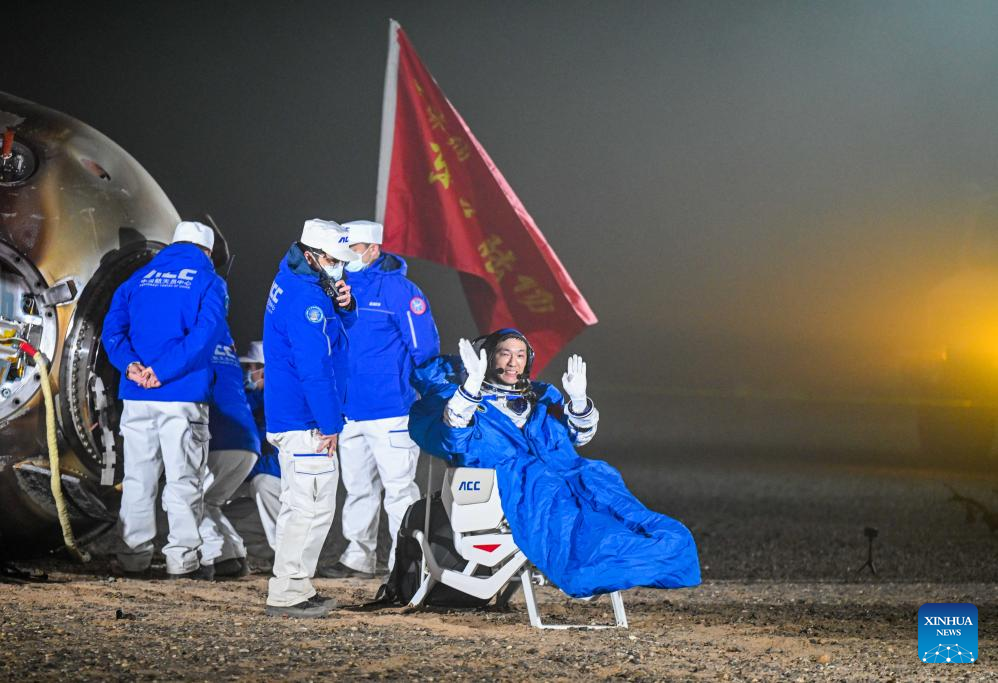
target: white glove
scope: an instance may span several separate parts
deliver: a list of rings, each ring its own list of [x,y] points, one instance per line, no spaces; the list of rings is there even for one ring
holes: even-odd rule
[[[562,384],[566,394],[571,401],[571,407],[574,412],[581,413],[585,410],[587,403],[587,397],[586,390],[587,386],[586,369],[586,364],[579,355],[575,354],[568,358],[567,370],[562,377]]]
[[[482,351],[477,356],[472,345],[467,339],[462,338],[459,342],[459,351],[463,364],[468,376],[463,386],[465,390],[472,396],[478,396],[487,371],[487,357],[485,349],[480,350]]]

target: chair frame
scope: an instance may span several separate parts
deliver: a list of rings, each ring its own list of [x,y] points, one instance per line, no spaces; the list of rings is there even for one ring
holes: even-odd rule
[[[503,515],[498,527],[461,532],[455,531],[455,549],[468,562],[462,571],[441,568],[437,563],[427,539],[429,526],[431,505],[427,503],[424,530],[412,533],[422,549],[423,561],[422,565],[423,577],[420,586],[409,603],[408,609],[415,610],[423,607],[433,587],[439,583],[484,600],[495,598],[497,606],[505,607],[517,590],[522,588],[531,626],[540,629],[590,629],[629,628],[622,597],[619,591],[609,593],[615,624],[545,624],[541,617],[533,586],[547,584],[546,579],[532,564],[514,542]],[[479,577],[474,575],[481,566],[499,567],[490,577]],[[431,459],[428,477],[427,493],[431,487],[433,464]],[[476,545],[492,548],[484,552],[473,552]],[[455,473],[457,469],[472,470],[476,468],[448,468],[448,473]],[[444,475],[444,486],[448,486],[448,474]],[[498,482],[494,480],[493,487],[497,492]],[[448,507],[447,514],[450,519],[451,512]]]

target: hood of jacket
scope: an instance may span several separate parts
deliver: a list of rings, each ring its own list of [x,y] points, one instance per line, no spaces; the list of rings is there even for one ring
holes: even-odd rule
[[[288,273],[311,281],[318,284],[320,279],[319,274],[309,265],[305,259],[304,253],[297,244],[292,244],[282,260],[279,268],[281,272]]]
[[[360,271],[346,273],[347,282],[363,282],[368,279],[376,277],[392,276],[405,277],[407,273],[407,264],[405,260],[396,255],[388,253],[382,253],[379,257],[366,268]]]
[[[214,272],[214,267],[209,257],[196,245],[189,243],[177,243],[168,245],[161,250],[150,263],[157,268],[165,270],[170,269],[172,264],[177,264],[183,267],[189,267],[193,263],[207,268]]]

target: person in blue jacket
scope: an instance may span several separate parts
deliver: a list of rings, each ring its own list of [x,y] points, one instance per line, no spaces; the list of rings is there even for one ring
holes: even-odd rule
[[[570,596],[581,597],[639,586],[670,588],[694,586],[701,582],[695,541],[684,524],[644,507],[628,490],[619,473],[607,463],[580,457],[574,450],[594,438],[599,415],[587,393],[586,365],[579,356],[570,356],[562,381],[566,399],[553,385],[529,380],[534,355],[526,337],[515,329],[501,329],[472,343],[460,340],[460,360],[445,355],[431,360],[416,370],[414,381],[422,396],[411,408],[409,431],[422,448],[456,466],[495,468],[502,506],[515,541],[527,557],[549,579]]]
[[[214,377],[209,423],[211,436],[204,487],[205,512],[200,528],[202,538],[201,565],[213,564],[215,577],[239,577],[248,573],[247,551],[241,536],[221,508],[230,500],[256,463],[261,450],[260,437],[243,388],[243,373],[231,334],[226,325],[225,336],[215,348],[212,358]]]
[[[238,357],[243,375],[243,391],[253,419],[261,446],[260,456],[223,510],[223,514],[230,520],[243,541],[250,568],[265,569],[268,574],[272,568],[276,543],[276,523],[281,507],[281,475],[277,449],[266,440],[265,416],[263,395],[265,380],[265,361],[262,341],[251,341],[245,354]]]
[[[343,277],[343,266],[358,257],[347,245],[347,235],[336,222],[313,219],[305,222],[301,239],[287,251],[269,293],[264,316],[263,346],[267,364],[267,380],[263,388],[268,441],[278,448],[282,481],[281,511],[278,518],[275,560],[267,598],[266,614],[321,618],[331,609],[333,603],[319,598],[311,581],[324,540],[331,525],[335,510],[338,470],[335,456],[338,436],[344,425],[343,409],[348,371],[348,344],[344,324],[351,325],[356,320],[355,304]]]
[[[265,412],[264,407],[265,361],[262,341],[253,341],[246,355],[239,358],[244,372],[244,386],[246,397],[258,429],[262,442],[262,449],[260,457],[247,477],[251,487],[267,542],[273,551],[276,547],[276,521],[280,511],[281,473],[277,449],[266,440]]]
[[[149,568],[156,533],[155,506],[160,475],[165,470],[166,481],[162,498],[169,525],[168,541],[163,550],[170,577],[211,578],[211,567],[202,569],[199,557],[202,540],[198,529],[203,515],[202,485],[209,440],[208,416],[213,374],[210,359],[225,330],[227,295],[224,281],[216,274],[210,258],[215,236],[210,227],[196,222],[180,222],[175,229],[173,241],[117,289],[103,323],[102,342],[113,365],[122,372],[118,395],[124,403],[120,426],[124,442],[124,475],[119,516],[123,545],[117,559],[124,572],[141,573]]]
[[[389,572],[394,564],[396,538],[405,510],[420,497],[415,479],[419,450],[408,434],[408,411],[417,396],[409,381],[412,368],[439,354],[439,336],[425,295],[406,277],[407,265],[400,257],[382,251],[383,225],[369,221],[354,221],[342,224],[348,231],[350,247],[362,257],[346,266],[353,295],[358,305],[358,320],[350,331],[350,388],[345,406],[346,422],[339,440],[341,476],[346,493],[341,519],[343,536],[349,543],[334,567],[320,571],[320,576],[374,578],[377,542],[383,493],[392,543],[388,561]]]

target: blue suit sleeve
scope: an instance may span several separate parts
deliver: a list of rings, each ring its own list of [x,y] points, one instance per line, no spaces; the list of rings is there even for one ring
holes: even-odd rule
[[[214,348],[225,333],[226,299],[225,283],[218,277],[213,275],[213,279],[202,297],[196,319],[193,327],[180,343],[171,348],[167,353],[150,364],[159,380],[164,384],[190,372],[207,366]]]
[[[427,300],[419,288],[407,281],[407,287],[398,289],[394,294],[392,303],[401,336],[407,347],[415,367],[438,355],[440,343],[438,331]]]
[[[104,319],[101,339],[111,363],[121,372],[125,372],[129,364],[142,361],[133,347],[129,336],[130,320],[128,309],[127,283],[117,289],[112,299],[110,308]]]
[[[416,401],[411,407],[408,425],[410,436],[422,449],[446,461],[451,465],[462,466],[465,462],[470,443],[478,427],[475,420],[467,427],[451,427],[443,421],[443,412],[449,397],[435,392]]]
[[[324,435],[338,434],[344,426],[342,404],[332,361],[333,343],[328,334],[330,320],[334,314],[331,301],[325,297],[302,300],[301,305],[292,307],[287,326],[288,337],[291,341],[295,365],[299,380],[303,383],[305,397],[313,417]],[[323,318],[315,322],[309,319],[307,313],[312,308],[318,308],[322,313]]]

